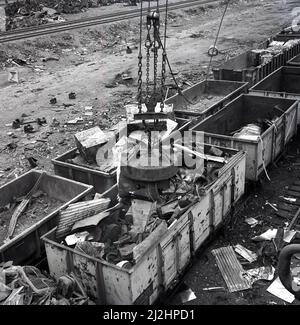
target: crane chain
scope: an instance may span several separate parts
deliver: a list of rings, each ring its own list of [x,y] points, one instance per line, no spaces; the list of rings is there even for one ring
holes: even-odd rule
[[[139,113],[143,112],[142,111],[142,21],[143,5],[143,1],[141,1],[140,12],[140,33],[139,46],[138,65],[138,107]]]
[[[138,57],[138,90],[138,105],[139,113],[141,113],[142,109],[142,54],[140,53]]]
[[[146,101],[148,102],[150,97],[149,92],[150,74],[150,50],[152,46],[151,35],[150,37],[151,27],[151,20],[148,14],[147,19],[147,35],[145,43],[146,51]]]
[[[166,73],[166,63],[167,59],[166,48],[167,28],[168,8],[168,0],[166,0],[165,18],[164,35],[164,46],[161,46],[163,50],[162,58],[162,62],[161,81],[161,96],[160,107],[162,113],[164,109],[164,99],[166,91],[165,87]],[[159,38],[159,42],[160,44],[160,40]]]
[[[153,43],[154,61],[154,72],[153,79],[154,85],[153,89],[154,95],[156,95],[157,85],[157,75],[158,57],[158,50],[160,46],[159,43],[159,19],[155,19],[153,22],[153,39],[154,39]]]

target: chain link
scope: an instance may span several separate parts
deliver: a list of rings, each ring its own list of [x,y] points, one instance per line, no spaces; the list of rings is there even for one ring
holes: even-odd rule
[[[166,53],[164,48],[163,52],[162,61],[162,65],[161,82],[161,99],[160,104],[161,112],[163,112],[164,106],[165,87],[165,83],[166,65]]]
[[[140,33],[139,46],[138,65],[138,105],[139,113],[143,112],[142,111],[142,21],[143,5],[143,1],[141,1],[140,12]]]
[[[138,105],[139,113],[143,112],[142,111],[142,54],[140,53],[138,57],[138,62],[139,60],[138,67]]]
[[[145,43],[146,51],[146,101],[148,102],[150,95],[149,89],[150,77],[150,51],[152,44],[150,36],[150,33],[151,25],[147,25],[147,38]]]
[[[154,83],[153,90],[153,94],[155,97],[156,99],[157,95],[157,92],[156,94],[157,88],[157,76],[158,56],[158,50],[160,46],[159,41],[159,29],[160,25],[159,8],[159,0],[157,0],[157,6],[156,11],[154,11],[152,15],[153,17],[153,37],[154,41],[153,44],[154,60],[154,64],[153,62],[154,67],[153,82]]]
[[[156,37],[156,32],[154,29],[154,37],[153,48],[154,56],[153,67],[154,71],[153,76],[153,91],[154,95],[156,95],[157,81],[157,74],[158,56],[158,51]]]

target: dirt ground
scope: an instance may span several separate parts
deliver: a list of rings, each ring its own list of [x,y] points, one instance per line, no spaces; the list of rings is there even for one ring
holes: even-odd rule
[[[137,89],[138,19],[133,19],[129,21],[73,31],[45,37],[3,44],[0,49],[0,64],[4,67],[0,71],[0,123],[0,185],[31,168],[26,158],[35,157],[39,168],[53,172],[51,159],[75,146],[73,133],[96,124],[105,130],[125,117],[124,105],[135,101]],[[201,288],[213,286],[226,286],[209,251],[213,248],[235,243],[245,244],[249,249],[255,248],[249,239],[255,230],[259,233],[262,228],[272,223],[274,214],[265,204],[266,199],[273,200],[281,194],[282,186],[287,186],[299,173],[299,168],[284,168],[279,171],[273,167],[270,173],[271,182],[264,181],[261,189],[254,193],[246,210],[248,216],[261,217],[265,220],[262,225],[251,229],[243,220],[243,216],[238,218],[234,230],[226,233],[226,238],[220,236],[199,259],[185,277],[184,281],[195,292],[197,299],[188,303],[193,304],[283,304],[282,301],[265,292],[266,286],[259,285],[252,290],[231,294],[224,292],[205,293]],[[211,5],[169,12],[167,47],[168,57],[180,83],[186,81],[194,83],[204,78],[209,60],[207,50],[213,43],[224,7]],[[266,0],[241,0],[232,2],[225,18],[217,46],[221,52],[214,60],[213,66],[227,59],[249,49],[279,31],[281,27],[291,23],[292,19],[291,10],[296,7],[298,1]],[[22,129],[14,129],[9,125],[20,116],[27,120],[45,117],[48,123],[44,126],[38,127],[35,133],[25,134]],[[7,84],[7,74],[10,67],[5,67],[8,58],[27,60],[27,64],[18,68],[20,80],[19,84]],[[77,117],[84,117],[84,124],[71,126],[64,123]],[[134,78],[128,83],[120,82],[120,77],[124,72]],[[93,116],[84,115],[86,106],[93,106]],[[68,99],[69,92],[76,92],[76,99]],[[57,97],[57,105],[51,105],[49,101],[53,97]],[[130,54],[125,53],[127,45],[134,51]],[[48,62],[43,62],[42,58],[48,58]],[[171,303],[178,303],[175,298]],[[284,159],[280,164],[285,164]]]

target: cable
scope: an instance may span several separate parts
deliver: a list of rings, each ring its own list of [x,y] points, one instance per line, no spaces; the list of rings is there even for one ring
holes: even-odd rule
[[[214,49],[216,48],[216,44],[218,39],[222,24],[226,13],[230,2],[230,0],[228,0],[227,5],[226,3],[225,9],[222,16],[219,26],[218,30],[214,43],[213,47]],[[205,82],[206,81],[207,81],[209,74],[210,69],[212,62],[213,56],[210,56],[210,60],[207,71],[206,76]]]
[[[161,112],[163,112],[164,106],[165,85],[165,72],[166,54],[166,45],[167,31],[167,27],[168,9],[168,0],[166,0],[165,18],[164,39],[164,43],[162,57],[162,62],[161,81],[161,99],[160,104]]]
[[[193,105],[195,105],[199,102],[197,101],[193,102],[185,96],[181,90],[175,77],[174,76],[167,54],[165,55],[168,66],[174,82],[176,86],[178,94],[179,95],[183,97],[188,104]],[[218,39],[222,24],[226,13],[230,2],[230,0],[228,0],[219,25],[218,30],[214,43],[213,48],[216,48],[216,44]],[[212,63],[213,56],[211,56],[206,75],[206,77],[205,81],[207,81],[209,75],[209,71]],[[160,38],[159,36],[159,41],[162,48],[165,52],[165,47],[162,43]],[[206,88],[206,83],[205,86]]]
[[[162,43],[160,36],[158,36],[158,38],[160,45],[165,53],[166,63],[167,61],[168,66],[174,82],[175,84],[179,95],[181,95],[189,104],[194,105],[196,104],[196,102],[194,103],[189,100],[182,92],[177,82],[176,77],[175,79],[169,60],[167,54],[166,54],[164,45]]]
[[[259,138],[260,142],[261,140],[262,148],[262,158],[263,168],[266,176],[269,181],[271,181],[271,180],[267,172],[267,170],[265,164],[264,158],[263,156],[264,148],[264,144],[262,139],[260,135]]]
[[[167,31],[167,24],[168,8],[168,0],[166,0],[166,4],[165,19],[165,23],[164,38],[164,50],[166,49],[166,45]]]

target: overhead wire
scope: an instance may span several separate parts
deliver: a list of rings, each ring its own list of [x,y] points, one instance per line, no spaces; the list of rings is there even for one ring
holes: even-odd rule
[[[161,112],[163,112],[164,106],[164,96],[166,96],[165,91],[165,72],[166,54],[166,45],[167,31],[167,27],[168,9],[168,0],[166,0],[165,17],[164,36],[164,42],[162,58],[162,62],[161,79],[161,103],[160,101]]]
[[[223,22],[225,16],[230,2],[232,0],[228,0],[225,7],[218,29],[215,39],[213,47],[214,50],[216,47],[216,46],[219,36]],[[206,78],[205,80],[206,82],[209,76],[209,73],[212,62],[213,57],[211,54],[209,64],[207,69]]]
[[[183,97],[188,104],[193,105],[197,104],[199,102],[197,101],[194,102],[187,98],[184,94],[180,88],[176,79],[171,68],[171,66],[169,62],[167,55],[166,57],[167,63],[174,82],[177,89],[178,94]],[[221,29],[229,4],[231,0],[228,0],[227,2],[223,13],[221,19],[218,29],[215,39],[214,43],[213,48],[215,48],[218,40]],[[211,56],[210,59],[206,75],[205,82],[207,81],[212,62],[213,56]]]
[[[170,63],[169,60],[168,56],[166,52],[166,40],[167,34],[166,36],[167,26],[168,0],[166,0],[165,26],[164,35],[164,43],[162,42],[159,33],[157,36],[160,45],[163,51],[163,58],[167,63],[171,75],[176,87],[177,91],[178,94],[183,97],[188,104],[193,105],[197,104],[199,102],[197,101],[194,102],[185,96],[180,87],[176,79]],[[221,29],[230,1],[230,0],[227,1],[227,2],[223,13],[221,19],[215,39],[214,43],[213,48],[215,48],[218,40]],[[142,33],[142,2],[144,1],[141,1],[141,5],[140,26],[140,49],[141,51]],[[213,56],[211,56],[210,59],[206,75],[206,77],[205,81],[207,81],[212,62]],[[147,85],[149,82],[149,67],[148,67],[147,67],[147,71],[146,75],[148,76],[147,81],[148,79],[146,86],[146,93],[148,93],[147,89],[148,89],[149,85]],[[148,14],[150,11],[150,0],[148,0]],[[149,52],[147,55],[147,59],[149,60]],[[147,66],[150,64],[148,63],[147,62]]]

